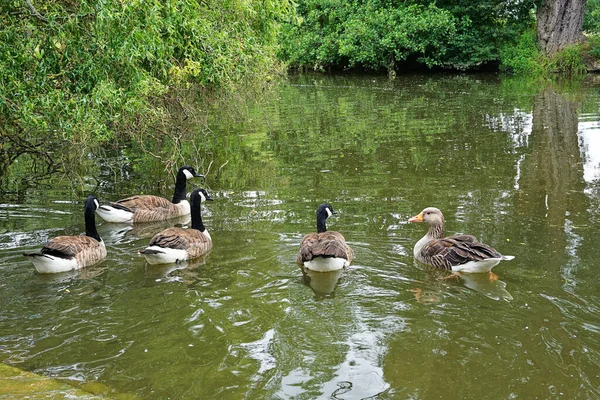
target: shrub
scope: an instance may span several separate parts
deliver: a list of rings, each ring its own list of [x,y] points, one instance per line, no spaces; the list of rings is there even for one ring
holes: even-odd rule
[[[555,54],[549,61],[549,71],[563,76],[576,77],[586,73],[587,69],[584,63],[583,54],[583,46],[578,44],[568,46]]]
[[[231,88],[248,77],[263,79],[277,66],[276,39],[280,20],[287,17],[290,11],[288,2],[249,2],[242,0],[189,0],[184,2],[173,0],[104,1],[86,0],[77,1],[53,0],[37,3],[37,17],[22,0],[8,0],[0,4],[0,134],[0,147],[4,141],[5,133],[27,135],[34,140],[42,140],[49,136],[76,141],[96,140],[104,141],[164,125],[168,109],[165,105],[166,94],[176,102],[182,100],[177,91],[193,84],[205,89]]]
[[[503,72],[510,72],[519,75],[536,75],[541,73],[545,70],[544,65],[543,57],[538,48],[537,44],[535,28],[531,28],[518,38],[517,43],[508,43],[500,50],[500,57],[501,63],[500,67]]]

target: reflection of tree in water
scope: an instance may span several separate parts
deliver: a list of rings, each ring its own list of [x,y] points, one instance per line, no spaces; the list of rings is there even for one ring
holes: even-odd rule
[[[3,130],[0,135],[0,180],[2,180],[3,186],[6,187],[10,166],[18,159],[22,156],[27,157],[27,167],[29,179],[36,177],[43,178],[51,175],[61,170],[61,165],[60,158],[54,155],[62,148],[51,142],[43,141],[32,142],[28,140],[22,135],[18,133]]]
[[[531,248],[544,249],[553,249],[557,254],[546,254],[547,261],[559,266],[565,261],[566,234],[565,225],[568,215],[586,209],[586,199],[584,194],[583,165],[580,154],[578,138],[578,117],[577,113],[578,103],[563,96],[548,87],[536,96],[533,112],[533,127],[529,142],[529,149],[522,166],[522,174],[519,180],[520,189],[516,194],[515,205],[517,210],[516,214],[524,217],[523,241]]]

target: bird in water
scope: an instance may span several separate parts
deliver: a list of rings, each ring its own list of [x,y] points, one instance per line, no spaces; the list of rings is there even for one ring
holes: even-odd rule
[[[336,213],[330,204],[324,203],[319,206],[316,213],[317,219],[317,232],[305,235],[301,241],[300,248],[297,258],[297,263],[307,269],[319,272],[326,272],[339,270],[350,265],[353,258],[353,250],[346,243],[344,236],[338,232],[332,231],[327,231],[326,224],[326,219]]]
[[[503,260],[512,260],[514,256],[503,255],[493,248],[480,242],[473,235],[455,235],[444,237],[444,217],[441,211],[434,207],[429,207],[407,221],[409,222],[424,223],[429,226],[428,232],[415,245],[413,250],[414,256],[418,261],[446,270],[450,270],[457,274],[461,272],[470,273],[491,273],[491,269]],[[498,279],[495,274],[490,274],[490,279]]]
[[[96,210],[97,214],[107,222],[126,223],[151,222],[166,220],[190,214],[190,204],[186,197],[186,186],[187,180],[197,177],[204,178],[204,175],[198,174],[193,167],[187,166],[183,166],[178,171],[176,178],[176,184],[172,201],[159,196],[149,195],[142,195],[132,196],[106,205],[102,205]]]
[[[190,194],[191,208],[191,228],[187,229],[176,227],[168,228],[157,234],[152,238],[148,246],[139,252],[143,255],[149,264],[155,264],[178,263],[187,260],[196,258],[208,252],[212,247],[212,240],[210,235],[203,223],[201,215],[201,202],[214,200],[208,194],[205,189],[196,189]]]
[[[52,239],[38,252],[24,253],[23,255],[30,258],[36,269],[39,273],[57,273],[80,269],[97,263],[106,257],[107,253],[104,241],[102,240],[97,231],[95,223],[95,212],[99,206],[96,196],[89,196],[86,201],[84,211],[84,215],[86,232],[85,236],[59,236]]]

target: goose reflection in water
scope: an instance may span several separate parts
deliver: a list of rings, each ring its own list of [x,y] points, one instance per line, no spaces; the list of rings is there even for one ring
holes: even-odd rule
[[[448,285],[453,281],[467,288],[475,291],[493,300],[513,301],[513,298],[506,288],[507,284],[503,281],[494,273],[486,274],[455,274],[444,276],[440,275],[447,271],[442,271],[432,268],[429,272],[432,280],[437,283],[427,285],[427,282],[423,282],[424,286],[410,289],[419,303],[426,304],[438,303],[441,300],[444,289],[440,284]]]
[[[490,274],[489,278],[486,274],[460,274],[457,278],[457,280],[466,287],[476,291],[491,299],[496,300],[512,301],[513,297],[506,289],[507,284],[499,279],[496,274]]]
[[[192,260],[185,260],[178,263],[150,265],[152,264],[146,264],[145,274],[145,278],[150,279],[156,282],[181,282],[187,285],[192,285],[201,280],[201,274],[203,270],[199,267],[206,265],[208,262],[210,255],[209,253]]]
[[[334,297],[334,291],[341,276],[343,269],[327,272],[321,272],[313,271],[307,268],[303,268],[303,277],[304,283],[312,289],[317,298]]]
[[[169,220],[161,221],[157,221],[140,224],[112,223],[108,224],[103,224],[99,229],[106,238],[109,243],[118,243],[129,242],[138,239],[145,239],[153,237],[156,233],[172,226],[184,228],[190,225],[191,219],[191,214],[176,217]]]

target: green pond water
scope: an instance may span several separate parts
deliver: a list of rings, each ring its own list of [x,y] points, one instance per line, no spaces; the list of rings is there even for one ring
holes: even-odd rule
[[[475,399],[600,398],[600,84],[590,80],[573,88],[531,84],[494,75],[408,75],[393,80],[370,76],[333,77],[315,76],[289,77],[274,93],[233,120],[212,114],[210,144],[204,131],[192,141],[205,153],[187,160],[206,173],[209,160],[215,160],[205,182],[190,180],[187,192],[203,184],[216,201],[203,205],[203,218],[215,244],[208,256],[182,265],[150,266],[136,252],[147,244],[152,235],[170,224],[131,226],[99,222],[99,232],[108,246],[107,260],[81,271],[47,276],[38,274],[21,252],[37,249],[54,235],[83,233],[83,198],[66,178],[50,185],[3,193],[0,200],[0,361],[24,370],[78,384],[100,383],[106,397],[125,395],[145,399],[393,399],[470,398]],[[478,274],[443,280],[449,273],[434,270],[413,260],[412,246],[425,232],[425,226],[406,222],[428,205],[444,211],[447,233],[469,233],[516,259],[495,266],[496,282]],[[315,230],[315,210],[323,202],[329,202],[340,213],[328,220],[328,228],[342,232],[356,253],[355,262],[340,274],[314,274],[305,280],[295,260],[302,235]],[[172,183],[159,190],[156,171],[131,156],[138,150],[126,149],[111,155],[127,166],[117,171],[93,160],[83,171],[83,193],[96,193],[102,203],[142,192],[172,197]]]

